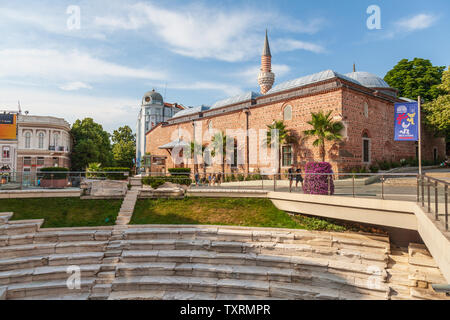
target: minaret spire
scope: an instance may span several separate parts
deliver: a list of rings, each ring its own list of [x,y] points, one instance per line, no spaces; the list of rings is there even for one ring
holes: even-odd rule
[[[258,83],[261,89],[261,93],[264,94],[271,89],[275,79],[275,76],[271,69],[271,55],[268,37],[268,33],[266,28],[266,33],[264,45],[261,58],[261,70],[258,77]]]

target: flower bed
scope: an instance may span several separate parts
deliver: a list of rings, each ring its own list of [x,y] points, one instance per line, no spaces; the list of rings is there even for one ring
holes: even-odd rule
[[[333,177],[330,175],[325,175],[327,173],[333,173],[330,163],[326,162],[308,162],[305,168],[305,177],[303,185],[303,190],[305,194],[330,195],[334,194],[334,188]],[[323,175],[318,175],[318,173],[322,173]]]

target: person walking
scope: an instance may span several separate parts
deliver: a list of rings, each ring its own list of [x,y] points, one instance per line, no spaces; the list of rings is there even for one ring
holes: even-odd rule
[[[301,166],[297,166],[297,169],[295,170],[296,174],[296,188],[298,188],[298,184],[300,181],[302,189],[303,189],[303,182],[302,171],[300,167]]]
[[[294,178],[294,172],[295,170],[293,166],[288,169],[289,188],[289,192],[291,192],[292,188],[292,186]]]
[[[200,180],[200,176],[198,172],[196,172],[194,176],[196,186],[199,186]]]

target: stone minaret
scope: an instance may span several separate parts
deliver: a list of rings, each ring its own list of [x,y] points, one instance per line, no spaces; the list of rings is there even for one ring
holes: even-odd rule
[[[265,41],[262,53],[261,62],[261,70],[258,77],[258,83],[261,89],[261,93],[264,94],[271,89],[275,79],[275,75],[271,71],[271,56],[268,38],[267,31],[266,29],[266,34]]]

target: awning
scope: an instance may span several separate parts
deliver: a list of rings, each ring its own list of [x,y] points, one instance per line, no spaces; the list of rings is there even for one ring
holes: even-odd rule
[[[160,149],[172,149],[176,147],[188,147],[191,145],[186,142],[182,140],[178,139],[158,147]]]

